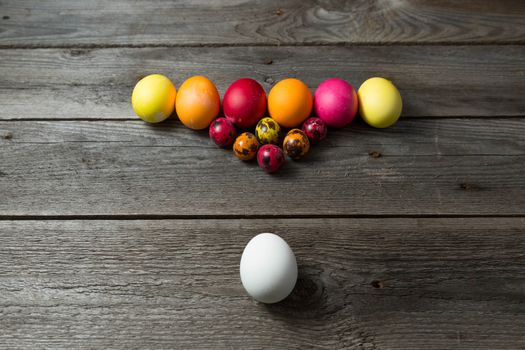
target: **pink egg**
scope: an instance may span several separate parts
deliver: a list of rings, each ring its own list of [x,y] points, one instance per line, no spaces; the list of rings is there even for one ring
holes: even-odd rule
[[[261,85],[255,80],[248,78],[243,78],[232,83],[225,93],[223,100],[223,107],[224,115],[237,126],[241,128],[248,128],[254,126],[264,115],[266,111],[267,103],[266,93]]]
[[[316,90],[314,98],[314,109],[317,116],[329,126],[336,128],[340,128],[349,124],[354,118],[357,112],[358,106],[358,98],[355,90],[349,83],[344,80],[336,78],[331,78],[321,83]]]

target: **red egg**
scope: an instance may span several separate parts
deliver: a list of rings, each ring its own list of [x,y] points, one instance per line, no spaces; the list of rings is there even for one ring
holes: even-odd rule
[[[267,101],[266,94],[262,86],[255,80],[248,78],[242,78],[232,83],[227,90],[223,99],[223,109],[225,116],[237,126],[241,128],[248,128],[254,126],[264,115],[266,111]]]
[[[209,136],[217,146],[225,148],[233,144],[237,136],[236,130],[232,122],[225,118],[217,118],[210,124],[209,131]]]
[[[280,169],[285,161],[285,157],[283,152],[281,148],[275,145],[271,144],[265,144],[259,148],[257,155],[258,164],[262,169],[268,173],[273,173]]]
[[[317,143],[321,141],[326,137],[327,133],[327,128],[324,122],[320,118],[312,117],[304,121],[302,128],[303,132],[307,135],[308,139],[313,143]]]

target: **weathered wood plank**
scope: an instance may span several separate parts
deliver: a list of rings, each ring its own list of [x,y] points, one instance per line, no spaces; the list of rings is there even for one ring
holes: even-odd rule
[[[0,5],[0,46],[104,45],[187,45],[273,44],[366,43],[471,43],[522,42],[525,35],[525,4],[519,0],[504,0],[488,2],[472,1],[443,1],[439,2],[424,0],[392,1],[307,1],[295,0],[283,2],[278,0],[264,1],[244,1],[240,0],[216,1],[146,1],[118,0],[109,2],[101,0],[89,1],[47,0],[43,1],[27,0],[3,0]]]
[[[246,76],[260,80],[268,92],[275,82],[292,75],[303,79],[313,90],[324,79],[335,76],[345,78],[357,87],[370,76],[384,76],[395,82],[404,97],[403,116],[525,116],[525,100],[522,93],[525,89],[525,67],[523,61],[525,46],[464,46],[460,47],[440,46],[392,46],[388,47],[325,47],[321,50],[310,47],[291,47],[269,48],[254,47],[214,48],[164,48],[72,50],[47,49],[37,50],[0,50],[0,91],[1,119],[18,118],[129,118],[134,116],[130,103],[130,94],[139,77],[156,72],[168,75],[178,87],[190,75],[207,75],[216,83],[221,95],[233,80]]]
[[[0,341],[6,348],[140,348],[227,349],[231,348],[402,349],[522,349],[525,345],[525,243],[524,218],[442,219],[317,219],[249,220],[73,221],[0,221]],[[263,231],[275,231],[287,240],[296,254],[301,278],[291,297],[279,304],[268,306],[255,303],[243,291],[238,275],[238,265],[243,247],[252,236]]]
[[[329,129],[328,138],[313,147],[314,151],[319,148],[326,149],[344,147],[349,154],[362,156],[374,152],[378,152],[377,156],[516,156],[525,155],[525,118],[448,118],[444,119],[426,118],[415,119],[407,117],[388,129],[375,129],[358,120],[343,129]],[[183,126],[175,117],[154,126],[138,120],[92,121],[71,120],[67,121],[0,121],[0,145],[8,153],[9,148],[30,145],[46,145],[75,143],[89,145],[100,145],[116,144],[134,147],[183,147],[208,148],[221,152],[208,138],[206,131],[193,131]]]
[[[206,132],[193,132],[174,122],[153,126],[138,121],[34,122],[3,121],[0,125],[2,159],[0,166],[0,215],[8,215],[246,215],[523,215],[525,206],[524,149],[525,119],[519,118],[496,120],[482,118],[445,120],[421,119],[403,120],[389,130],[376,130],[361,124],[331,133],[327,141],[316,148],[300,162],[289,161],[279,173],[273,176],[263,173],[254,162],[246,164],[233,157],[232,152],[211,146]]]

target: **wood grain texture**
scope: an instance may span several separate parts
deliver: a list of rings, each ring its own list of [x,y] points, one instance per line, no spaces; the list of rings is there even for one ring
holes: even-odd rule
[[[254,162],[244,163],[235,158],[231,151],[219,149],[211,145],[206,132],[193,132],[174,121],[154,126],[137,121],[65,121],[61,122],[7,121],[0,123],[0,145],[3,151],[0,167],[0,215],[214,215],[252,216],[333,215],[523,215],[525,206],[524,149],[525,119],[518,118],[495,120],[473,119],[407,119],[386,130],[372,129],[359,122],[348,128],[332,132],[326,142],[312,149],[308,157],[298,162],[288,161],[280,172],[272,176],[261,171]]]
[[[357,349],[362,350],[525,349],[525,74],[525,5],[524,1],[334,0],[114,1],[0,0],[0,349]],[[130,94],[138,79],[153,72],[168,75],[178,87],[190,75],[208,75],[222,94],[233,80],[246,76],[256,78],[268,92],[278,80],[291,76],[303,79],[313,91],[322,80],[338,75],[357,87],[370,76],[385,76],[398,86],[404,99],[403,119],[389,130],[372,129],[359,121],[342,130],[331,130],[329,137],[301,162],[288,161],[284,169],[273,177],[264,173],[254,163],[242,164],[228,151],[211,146],[206,132],[194,132],[182,127],[175,117],[157,126],[138,121],[130,107]],[[242,249],[252,236],[263,231],[277,232],[287,240],[297,255],[300,277],[293,294],[281,304],[267,306],[255,302],[246,295],[239,281],[238,266]]]
[[[231,0],[225,1],[152,1],[118,0],[109,2],[101,0],[89,1],[47,0],[43,1],[27,0],[3,0],[0,4],[0,45],[10,47],[29,47],[76,45],[209,45],[256,44],[277,45],[290,44],[419,43],[467,43],[522,42],[525,35],[525,4],[519,0],[481,1],[443,1],[415,0],[393,1],[378,0],[338,1],[334,0],[308,1],[295,0],[283,2],[278,0],[260,1]]]
[[[269,48],[255,47],[201,48],[131,48],[85,50],[79,49],[0,50],[0,91],[1,119],[96,118],[134,118],[129,98],[135,83],[145,75],[158,72],[170,77],[178,88],[191,75],[206,75],[214,81],[222,95],[231,82],[245,76],[253,77],[262,83],[267,93],[277,81],[291,76],[303,79],[313,91],[322,80],[336,76],[346,79],[357,88],[369,77],[382,76],[391,79],[398,87],[404,99],[403,116],[525,116],[525,100],[522,93],[525,89],[525,67],[523,61],[525,46],[424,46],[365,47],[325,47],[321,50],[311,47],[291,47]]]
[[[276,348],[355,349],[522,349],[525,345],[525,254],[524,218],[415,219],[346,219],[95,221],[0,221],[0,252],[0,343],[7,348],[73,348],[242,349]],[[238,276],[238,266],[243,247],[252,236],[263,231],[275,231],[287,240],[297,256],[300,278],[292,295],[282,303],[266,306],[255,302],[245,294]]]

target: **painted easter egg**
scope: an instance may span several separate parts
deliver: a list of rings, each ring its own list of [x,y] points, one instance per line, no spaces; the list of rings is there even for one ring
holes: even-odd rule
[[[235,155],[240,159],[246,161],[253,159],[257,155],[258,147],[259,149],[259,144],[256,138],[251,132],[245,132],[237,137],[233,146],[233,150]]]
[[[220,108],[220,96],[213,82],[203,76],[195,76],[186,80],[181,86],[177,95],[175,105],[177,114],[182,123],[188,128],[196,130],[207,128],[210,124],[218,115]]]
[[[275,145],[271,144],[267,144],[260,147],[257,156],[258,165],[265,171],[268,173],[273,173],[277,171],[281,168],[285,161],[285,157],[283,152],[281,148]]]
[[[306,84],[297,79],[289,78],[278,82],[271,90],[268,97],[268,108],[270,116],[282,126],[288,128],[292,128],[299,125],[311,114],[313,102],[311,93]]]
[[[218,146],[223,148],[232,145],[232,144],[236,138],[237,134],[235,127],[231,121],[225,118],[216,118],[210,125],[209,131],[209,135],[213,142]]]
[[[277,145],[280,144],[282,137],[282,133],[281,128],[277,122],[273,118],[265,117],[258,122],[255,130],[255,134],[260,144],[273,144]]]
[[[370,125],[377,128],[385,128],[391,126],[399,119],[402,109],[402,99],[398,90],[393,83],[386,79],[378,77],[374,77],[367,80],[361,85],[358,91],[359,105],[360,114],[364,121]]]
[[[319,118],[315,117],[308,118],[303,124],[302,130],[307,136],[311,143],[317,143],[326,138],[327,132],[327,128],[325,123]]]
[[[231,84],[226,91],[223,100],[223,109],[225,117],[232,121],[237,126],[240,128],[248,128],[254,126],[264,115],[266,111],[267,101],[266,93],[261,85],[253,79],[248,78],[244,78],[236,81]]]
[[[176,89],[172,82],[165,76],[158,74],[152,74],[141,79],[136,85],[132,93],[132,106],[136,114],[143,120],[147,122],[154,123],[160,122],[168,118],[172,113],[175,107]]]
[[[303,131],[299,129],[291,129],[287,134],[283,142],[283,149],[286,154],[292,159],[296,160],[301,158],[309,152],[310,146],[309,139]]]
[[[339,128],[346,126],[354,119],[358,109],[358,98],[355,90],[349,83],[344,80],[336,78],[332,78],[324,81],[318,87],[315,93],[314,100],[314,106],[315,114],[330,127]]]

